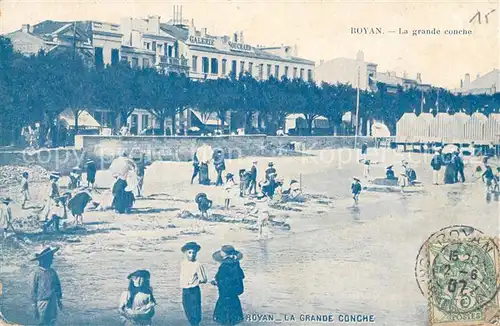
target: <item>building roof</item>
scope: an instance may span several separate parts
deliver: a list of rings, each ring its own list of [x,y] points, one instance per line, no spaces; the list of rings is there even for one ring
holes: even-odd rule
[[[494,69],[486,74],[472,81],[471,81],[469,85],[461,88],[454,89],[453,92],[464,93],[478,94],[485,93],[490,93],[494,85],[496,92],[500,91],[500,69]]]
[[[189,31],[186,29],[176,26],[164,23],[160,23],[160,28],[164,31],[170,34],[175,37],[175,38],[180,40],[185,41],[187,40],[189,35]]]
[[[79,112],[78,123],[79,127],[83,128],[87,128],[91,129],[100,128],[101,126],[90,113],[84,110]],[[75,118],[72,109],[66,109],[59,115],[59,119],[65,123],[71,128],[75,126]]]

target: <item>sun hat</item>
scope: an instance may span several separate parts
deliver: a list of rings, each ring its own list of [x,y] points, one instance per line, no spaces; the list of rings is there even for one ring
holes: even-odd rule
[[[204,193],[198,193],[195,198],[195,202],[198,203],[200,202],[202,198],[207,198],[207,195]]]
[[[269,166],[274,166],[274,163],[273,162],[269,162],[268,165]]]
[[[238,261],[242,259],[243,258],[243,254],[235,249],[232,245],[223,245],[220,250],[217,251],[213,253],[212,258],[216,261],[226,263],[230,263]]]
[[[387,169],[392,169],[393,165],[391,165],[386,168]]]
[[[1,200],[3,203],[7,203],[7,204],[13,201],[10,197],[4,197],[6,198],[2,198]]]
[[[357,178],[358,177],[353,177],[354,180],[359,182],[361,180]]]
[[[195,242],[188,242],[182,246],[181,251],[184,252],[188,250],[194,250],[196,252],[200,251],[201,247],[200,245]]]
[[[136,271],[128,275],[127,278],[130,279],[133,277],[139,277],[147,279],[150,279],[150,272],[146,270],[136,270]]]
[[[52,172],[49,177],[51,179],[60,179],[61,176],[59,172]]]
[[[59,247],[53,248],[48,247],[44,249],[38,254],[35,254],[35,258],[34,258],[29,261],[35,261],[45,257],[52,254],[52,255],[60,249]]]

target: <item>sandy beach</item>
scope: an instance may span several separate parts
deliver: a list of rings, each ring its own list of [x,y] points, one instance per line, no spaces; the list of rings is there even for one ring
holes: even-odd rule
[[[268,162],[273,161],[279,174],[287,183],[292,179],[301,180],[303,190],[309,197],[305,203],[286,204],[271,208],[270,215],[278,224],[272,227],[268,238],[259,240],[252,220],[247,213],[250,208],[246,199],[233,199],[230,211],[223,210],[224,187],[190,185],[192,165],[188,163],[154,162],[146,171],[144,186],[145,197],[137,200],[131,214],[120,215],[110,211],[87,211],[84,216],[85,228],[70,228],[60,235],[20,234],[7,240],[2,246],[1,264],[3,291],[0,301],[2,312],[10,321],[25,325],[33,324],[30,297],[32,275],[35,265],[28,260],[43,246],[60,246],[54,265],[61,278],[65,308],[58,318],[59,325],[120,325],[117,309],[119,295],[127,288],[126,276],[138,268],[150,270],[158,307],[154,323],[158,325],[187,325],[182,309],[179,282],[180,247],[187,241],[196,241],[202,246],[198,259],[206,266],[210,278],[214,277],[218,267],[210,255],[224,244],[232,244],[245,254],[242,266],[246,274],[245,291],[241,298],[245,314],[290,314],[294,313],[373,314],[377,325],[427,325],[427,301],[420,293],[414,278],[415,258],[421,245],[430,234],[445,226],[456,224],[472,225],[489,235],[499,234],[499,210],[498,199],[486,202],[482,183],[472,171],[480,163],[477,158],[467,159],[466,184],[432,186],[429,155],[400,153],[385,149],[371,150],[369,156],[373,161],[371,176],[383,177],[387,165],[399,165],[402,159],[410,160],[424,186],[408,193],[362,192],[359,205],[354,205],[349,193],[353,175],[362,177],[363,167],[357,160],[357,152],[343,149],[310,152],[311,156],[270,158],[250,157],[226,161],[227,171],[237,175],[239,168],[249,168],[254,159],[259,162],[259,178],[263,177]],[[205,192],[214,202],[211,221],[200,221],[194,198],[198,192]],[[209,326],[217,295],[217,288],[207,285],[202,288],[204,324]],[[96,198],[103,196],[113,181],[109,171],[97,171],[97,185],[101,193]],[[33,182],[32,187],[34,202],[41,204],[46,183]],[[27,214],[14,203],[13,210],[15,219]],[[15,193],[12,187],[0,189],[0,195]],[[210,169],[210,178],[215,180],[215,171]],[[281,227],[279,223],[287,223],[291,228]],[[68,182],[64,177],[59,184],[64,185]]]

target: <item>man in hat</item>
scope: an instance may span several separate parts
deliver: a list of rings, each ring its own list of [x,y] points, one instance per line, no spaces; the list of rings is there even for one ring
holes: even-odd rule
[[[441,149],[434,154],[434,155],[431,160],[431,166],[433,170],[433,184],[438,186],[440,177],[440,172],[441,168],[444,164]]]
[[[55,325],[58,306],[61,311],[62,309],[62,292],[60,280],[55,270],[51,268],[53,261],[54,253],[60,249],[47,247],[30,261],[38,261],[39,266],[35,272],[33,286],[32,296],[34,307],[34,315],[39,325]]]
[[[352,183],[351,187],[351,191],[353,195],[353,198],[356,204],[359,200],[359,196],[362,189],[359,178],[353,177],[354,182]]]
[[[257,180],[256,182],[257,176],[257,161],[253,161],[252,166],[250,172],[250,184],[248,189],[248,193],[251,194],[256,195],[257,191]]]
[[[137,197],[142,197],[143,193],[143,187],[145,172],[146,166],[145,157],[144,153],[141,153],[140,157],[136,159],[136,164],[137,184],[137,193],[138,193]]]
[[[68,192],[57,198],[54,204],[50,208],[44,216],[43,232],[46,233],[49,227],[53,225],[56,233],[60,231],[60,220],[67,219],[67,205],[68,201],[71,197],[71,193]]]
[[[8,197],[6,198],[2,198],[0,205],[0,234],[2,237],[2,239],[5,239],[8,229],[11,228],[13,230],[11,222],[12,220],[12,213],[11,208],[9,205],[12,201],[12,199]]]
[[[191,326],[195,326],[199,325],[202,319],[200,284],[205,284],[208,280],[204,266],[196,260],[197,254],[201,249],[200,245],[195,242],[187,242],[181,249],[184,255],[184,258],[181,264],[180,281],[180,286],[182,290],[182,303],[185,314]]]
[[[365,141],[362,145],[361,150],[361,155],[363,160],[366,160],[367,154],[367,152],[368,146],[366,142]]]
[[[269,162],[268,165],[268,169],[266,169],[265,174],[266,176],[266,180],[270,180],[273,174],[275,177],[276,173],[276,169],[274,168],[274,164],[273,162]]]

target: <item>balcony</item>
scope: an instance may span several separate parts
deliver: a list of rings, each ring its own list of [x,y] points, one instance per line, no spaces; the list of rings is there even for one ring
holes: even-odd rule
[[[188,61],[187,59],[171,57],[167,56],[160,56],[160,62],[162,66],[177,66],[183,68],[188,68]]]

